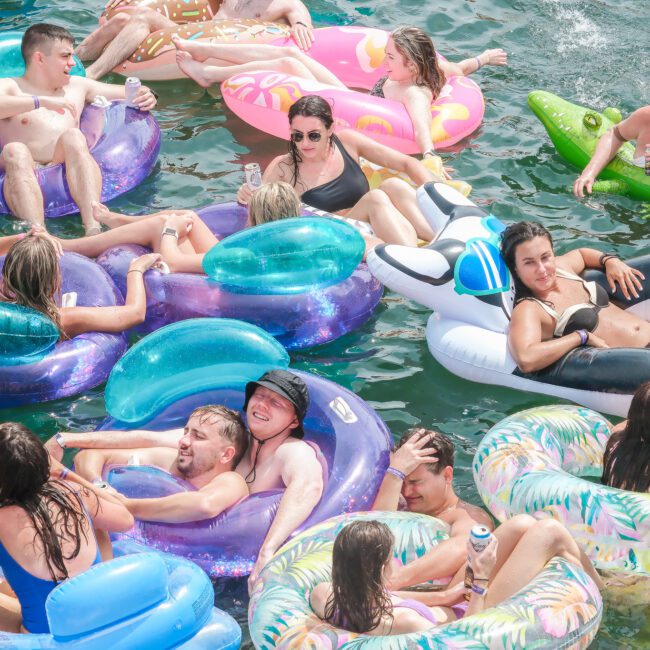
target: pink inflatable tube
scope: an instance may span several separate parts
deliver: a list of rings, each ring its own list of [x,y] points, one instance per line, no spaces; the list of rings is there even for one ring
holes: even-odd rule
[[[292,536],[332,516],[370,509],[389,463],[391,436],[384,423],[361,398],[332,382],[307,373],[297,372],[308,385],[311,401],[305,422],[305,440],[319,449],[325,485],[321,500],[309,517]],[[196,562],[213,577],[241,576],[249,573],[276,512],[283,490],[275,490],[252,495],[215,518],[198,522],[179,524],[140,522],[128,533],[122,536],[141,544],[186,557]],[[159,469],[140,466],[112,467],[107,474],[108,481],[121,492],[132,497],[163,496],[192,488],[185,482]],[[234,409],[241,409],[244,399],[243,390],[221,389],[195,394],[172,405],[140,428],[161,430],[183,426],[190,412],[198,406],[211,403],[224,404]],[[99,429],[128,429],[127,425],[108,419]]]
[[[259,326],[275,337],[288,349],[305,348],[331,341],[359,327],[370,318],[383,293],[383,287],[372,275],[365,264],[360,264],[350,277],[330,287],[311,289],[301,294],[287,295],[256,295],[238,294],[227,290],[204,275],[184,273],[171,273],[166,275],[153,271],[144,276],[147,293],[147,316],[145,322],[135,329],[139,332],[151,332],[167,324],[191,318],[204,317],[236,318]],[[247,215],[246,208],[233,202],[211,205],[197,211],[208,226],[220,239],[244,228]],[[138,245],[123,245],[110,248],[97,258],[98,264],[103,267],[121,290],[125,291],[127,273],[130,261],[147,250]]]
[[[286,115],[291,105],[303,95],[314,94],[322,96],[331,104],[339,128],[354,128],[391,147],[407,154],[418,153],[413,125],[406,109],[402,103],[351,90],[345,90],[287,74],[263,70],[235,75],[221,85],[224,102],[241,119],[262,131],[285,139],[289,139],[289,127]],[[318,42],[308,53],[342,77],[346,84],[368,88],[382,75],[377,63],[383,61],[383,48],[378,47],[380,33],[385,43],[389,33],[365,28],[341,27],[319,30]],[[472,133],[481,123],[484,113],[483,96],[477,84],[467,77],[451,77],[431,107],[431,135],[438,148],[450,146]],[[346,37],[339,42],[338,37],[341,33]]]

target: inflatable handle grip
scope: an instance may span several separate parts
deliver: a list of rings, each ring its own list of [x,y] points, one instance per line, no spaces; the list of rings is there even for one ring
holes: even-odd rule
[[[624,181],[618,180],[596,180],[593,185],[592,192],[622,195],[627,195],[629,191],[628,185]]]

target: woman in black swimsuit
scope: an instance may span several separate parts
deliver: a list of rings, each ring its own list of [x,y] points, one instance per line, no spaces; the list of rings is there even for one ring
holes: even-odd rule
[[[275,158],[264,172],[263,183],[282,181],[290,183],[301,196],[302,202],[328,212],[347,210],[345,217],[370,223],[376,236],[374,243],[380,241],[415,246],[419,238],[430,241],[435,234],[418,208],[414,188],[403,180],[396,178],[385,180],[379,189],[371,190],[358,162],[360,157],[404,173],[417,185],[437,179],[419,160],[395,151],[351,129],[346,129],[334,136],[332,108],[322,97],[312,95],[303,97],[293,104],[289,112],[291,135],[288,154]],[[252,192],[246,184],[238,191],[238,202],[248,203]]]
[[[603,348],[625,347],[642,348],[650,344],[650,323],[609,302],[606,292],[593,282],[586,282],[579,275],[587,269],[603,269],[612,291],[617,283],[626,298],[637,297],[643,274],[627,265],[614,254],[605,254],[590,248],[575,249],[555,258],[551,234],[540,223],[520,222],[507,227],[502,236],[501,247],[502,255],[513,277],[515,288],[515,305],[513,309],[508,339],[510,351],[522,372],[533,372],[549,366],[574,348],[587,345]]]

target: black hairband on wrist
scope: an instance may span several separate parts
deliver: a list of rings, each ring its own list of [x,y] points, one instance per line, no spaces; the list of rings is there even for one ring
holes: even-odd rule
[[[311,27],[303,22],[301,21],[295,21],[294,25],[301,25],[305,27],[306,28],[311,29]]]
[[[620,259],[620,255],[613,253],[604,253],[600,256],[599,261],[599,265],[603,268],[605,268],[606,262],[610,259]]]

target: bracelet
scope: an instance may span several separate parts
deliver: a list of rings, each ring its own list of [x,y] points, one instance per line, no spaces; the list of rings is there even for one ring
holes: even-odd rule
[[[34,105],[34,110],[36,110],[40,108],[40,101],[38,97],[39,96],[33,95],[32,97]]]
[[[582,347],[586,346],[588,342],[589,336],[588,332],[584,329],[581,329],[576,331],[580,338],[580,346]]]
[[[485,596],[486,595],[488,591],[487,587],[483,588],[473,583],[472,584],[470,588],[472,592],[476,594],[481,596]]]
[[[602,269],[606,268],[606,262],[610,259],[619,259],[620,261],[620,256],[614,253],[604,253],[600,256],[599,260],[599,264],[604,268]]]
[[[60,447],[65,450],[66,449],[66,445],[65,440],[60,432],[57,432],[54,437],[55,440]]]
[[[59,476],[59,480],[64,480],[68,475],[70,471],[68,468],[64,467],[61,471]]]
[[[434,148],[430,148],[430,149],[426,151],[422,154],[424,159],[425,158],[430,156],[432,157],[436,156],[436,152],[435,152]]]
[[[127,272],[127,276],[130,273],[134,272],[138,272],[142,274],[143,276],[144,272],[144,271],[137,269],[132,269],[128,271]]]
[[[310,26],[301,21],[295,21],[294,26],[297,25],[301,25],[308,29],[310,29]]]
[[[109,483],[108,483],[101,478],[98,477],[92,481],[92,484],[96,487],[100,489],[105,489],[109,487]]]
[[[406,477],[406,475],[401,471],[391,466],[389,466],[386,471],[386,473],[390,474],[398,478],[399,480],[404,481]]]
[[[477,62],[477,66],[476,71],[478,71],[482,66],[482,64],[478,55],[477,57],[476,55],[475,60]]]
[[[473,581],[475,582],[478,581],[485,582],[489,582],[489,578],[482,578],[474,577]]]

